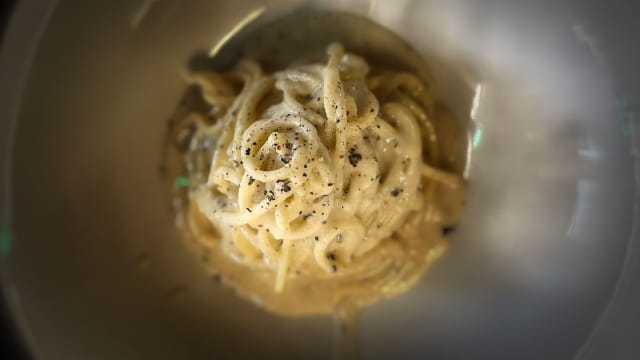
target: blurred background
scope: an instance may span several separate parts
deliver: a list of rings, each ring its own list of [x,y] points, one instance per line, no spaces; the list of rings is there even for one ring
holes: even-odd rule
[[[0,297],[3,301],[0,310],[0,358],[5,359],[15,359],[20,360],[25,359],[29,359],[24,348],[19,339],[12,323],[10,314],[4,303],[4,297],[3,288],[0,286]],[[9,23],[11,13],[14,8],[16,1],[12,0],[4,0],[0,2],[0,48],[3,43],[5,31]]]

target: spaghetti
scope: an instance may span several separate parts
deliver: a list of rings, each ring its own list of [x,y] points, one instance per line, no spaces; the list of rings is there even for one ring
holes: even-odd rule
[[[228,73],[199,72],[191,75],[188,81],[198,86],[209,113],[192,112],[176,125],[172,135],[183,148],[181,162],[191,184],[184,216],[189,234],[201,247],[218,255],[211,267],[228,283],[268,308],[281,313],[315,313],[331,311],[338,303],[347,301],[362,305],[409,289],[446,247],[442,234],[434,232],[426,239],[415,234],[422,224],[448,222],[435,196],[440,186],[451,192],[463,192],[465,187],[462,177],[437,168],[440,156],[433,120],[435,104],[430,89],[411,73],[387,71],[372,72],[364,58],[345,52],[341,44],[332,44],[327,49],[328,63],[296,66],[267,75],[256,62],[244,60]],[[314,299],[294,310],[284,305],[287,294],[299,301]],[[331,294],[318,295],[322,288]]]

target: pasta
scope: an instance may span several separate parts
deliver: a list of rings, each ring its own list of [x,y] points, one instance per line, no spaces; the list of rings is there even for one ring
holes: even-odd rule
[[[423,223],[442,223],[444,216],[435,199],[438,187],[445,187],[451,192],[464,191],[465,185],[460,176],[437,168],[440,155],[433,120],[435,104],[430,90],[415,76],[407,72],[373,71],[363,58],[345,51],[340,43],[328,46],[326,64],[304,64],[267,75],[255,61],[243,60],[229,73],[200,72],[189,75],[189,82],[198,87],[208,112],[191,112],[174,127],[172,135],[183,147],[180,162],[190,181],[184,216],[189,235],[200,247],[218,254],[211,266],[225,281],[264,306],[280,313],[325,313],[345,300],[361,305],[408,290],[444,250],[446,245],[440,233],[423,240],[416,233]],[[287,294],[301,301],[315,296],[315,300],[294,310],[283,305]],[[331,295],[317,295],[321,288]]]

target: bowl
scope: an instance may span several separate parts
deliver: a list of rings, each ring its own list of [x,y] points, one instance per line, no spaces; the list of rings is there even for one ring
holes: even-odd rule
[[[398,357],[444,359],[628,359],[640,357],[640,346],[633,336],[640,330],[639,314],[640,246],[637,232],[636,189],[640,93],[637,6],[634,2],[541,1],[521,3],[502,1],[362,1],[240,0],[229,2],[158,0],[96,2],[26,0],[19,2],[5,37],[0,58],[0,200],[0,251],[3,289],[8,310],[26,350],[38,359],[176,359],[270,357],[329,358],[334,346],[331,317],[292,318],[272,315],[239,298],[206,274],[181,242],[174,223],[169,190],[161,168],[167,120],[185,88],[183,75],[192,54],[207,52],[247,23],[304,9],[343,11],[364,16],[393,30],[418,50],[434,68],[450,69],[470,92],[467,100],[439,70],[433,73],[443,98],[451,103],[470,100],[474,132],[468,170],[469,197],[463,220],[451,239],[449,250],[417,287],[405,295],[369,307],[361,314],[358,337],[362,359]]]

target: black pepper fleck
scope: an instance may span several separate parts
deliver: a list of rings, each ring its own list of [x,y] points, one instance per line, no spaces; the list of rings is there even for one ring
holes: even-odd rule
[[[355,167],[357,166],[358,162],[362,160],[362,155],[358,153],[357,152],[357,148],[353,147],[350,150],[349,161],[352,166]]]
[[[443,236],[446,236],[452,233],[455,229],[455,227],[451,226],[443,226],[441,229]]]
[[[271,201],[275,200],[275,195],[273,191],[271,190],[270,190],[265,194],[268,200]]]
[[[287,155],[287,156],[280,157],[282,158],[280,159],[282,163],[287,164],[291,161],[291,156]]]

